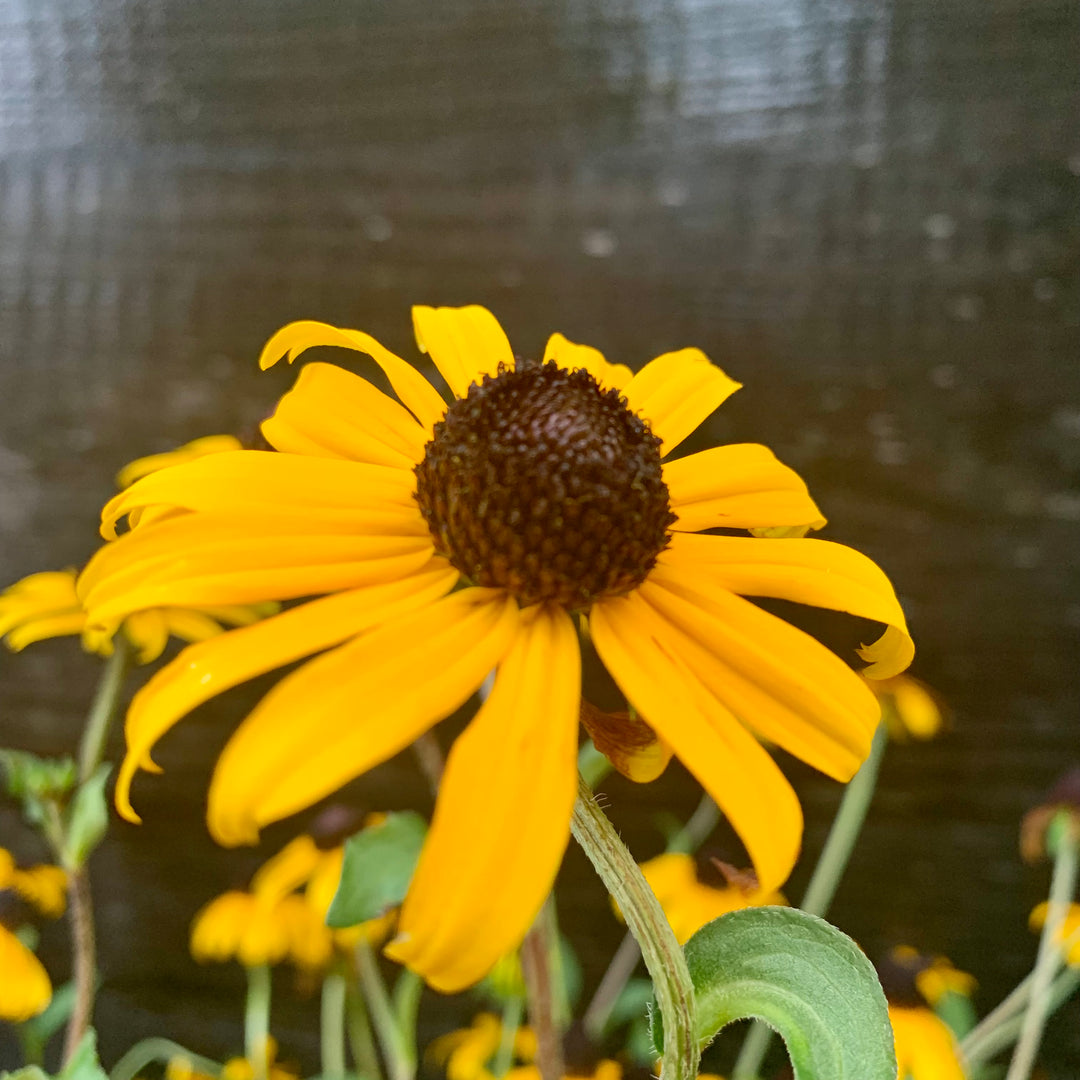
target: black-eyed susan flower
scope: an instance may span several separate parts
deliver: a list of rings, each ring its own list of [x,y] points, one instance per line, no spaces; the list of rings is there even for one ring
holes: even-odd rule
[[[32,642],[59,636],[79,635],[86,651],[105,656],[111,655],[117,624],[88,626],[86,613],[76,593],[77,570],[38,572],[19,581],[0,594],[0,635],[12,651],[19,651]],[[223,632],[226,627],[246,626],[277,611],[277,603],[246,605],[208,605],[197,608],[166,606],[131,612],[118,625],[132,646],[139,663],[152,663],[163,652],[170,636],[189,642],[200,642]]]
[[[933,739],[941,729],[944,718],[944,711],[934,692],[924,682],[906,674],[882,680],[871,680],[870,686],[881,702],[883,720],[887,726],[890,738],[897,741]]]
[[[761,890],[753,873],[737,873],[730,868],[707,859],[698,859],[688,854],[671,852],[663,854],[641,864],[640,869],[660,904],[680,944],[684,943],[705,924],[729,912],[764,905],[786,905],[786,898],[777,890]]]
[[[1072,967],[1080,967],[1080,904],[1070,903],[1057,936],[1057,943],[1061,948],[1065,962]],[[1046,921],[1049,905],[1045,900],[1033,909],[1029,918],[1029,926],[1034,931],[1041,931]]]
[[[745,844],[765,891],[784,881],[800,848],[802,812],[794,792],[756,736],[766,738],[840,780],[848,780],[866,755],[880,710],[872,693],[846,663],[815,640],[744,598],[771,597],[842,610],[886,625],[882,638],[860,650],[871,677],[888,677],[907,667],[913,648],[894,591],[877,565],[851,549],[821,540],[704,534],[707,529],[804,531],[824,523],[802,480],[761,445],[737,443],[674,459],[677,446],[739,386],[695,348],[664,354],[635,374],[556,333],[538,363],[517,362],[501,327],[485,308],[414,309],[415,333],[455,395],[450,406],[418,371],[364,333],[306,321],[274,335],[260,358],[264,368],[313,346],[334,345],[365,352],[383,369],[398,400],[335,365],[309,363],[262,430],[276,452],[221,453],[152,473],[109,502],[102,531],[111,538],[119,519],[138,515],[138,526],[95,555],[79,585],[94,622],[106,625],[144,608],[289,600],[327,594],[258,624],[191,647],[139,692],[127,719],[128,751],[117,781],[117,808],[134,821],[129,784],[160,736],[199,702],[260,673],[328,649],[282,681],[241,725],[219,760],[209,795],[209,828],[225,845],[253,842],[262,826],[304,808],[398,752],[469,699],[494,668],[494,689],[450,754],[431,830],[388,953],[446,991],[473,983],[520,941],[551,886],[570,833],[580,699],[579,618],[586,619],[595,648],[632,706],[714,796]]]
[[[243,890],[231,890],[211,900],[199,911],[193,920],[190,938],[190,950],[193,957],[200,962],[221,962],[236,960],[246,967],[276,964],[284,960],[289,950],[292,928],[289,913],[283,911],[281,903],[268,902],[254,894]]]

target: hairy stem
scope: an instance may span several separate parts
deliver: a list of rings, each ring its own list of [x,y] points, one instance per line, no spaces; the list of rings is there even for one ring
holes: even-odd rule
[[[92,897],[87,866],[69,871],[68,882],[69,913],[73,958],[72,976],[75,989],[75,999],[65,1034],[64,1063],[70,1062],[91,1022],[96,991],[96,947]]]
[[[664,1040],[661,1080],[695,1080],[700,1053],[695,1032],[695,1008],[693,988],[683,952],[655,897],[630,853],[583,781],[579,781],[579,795],[573,811],[572,832],[625,917],[628,927],[637,940],[653,983],[663,1022]]]

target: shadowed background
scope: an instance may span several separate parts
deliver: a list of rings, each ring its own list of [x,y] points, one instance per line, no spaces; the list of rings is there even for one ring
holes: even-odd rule
[[[890,749],[876,806],[831,917],[873,952],[899,939],[947,955],[980,978],[984,1012],[1027,970],[1036,951],[1025,918],[1047,887],[1047,869],[1022,867],[1015,849],[1019,817],[1077,756],[1077,631],[1080,626],[1080,125],[1080,11],[1072,0],[581,0],[219,4],[204,0],[0,0],[0,582],[86,560],[113,473],[128,459],[212,432],[250,432],[294,378],[284,367],[259,376],[254,361],[267,335],[302,317],[362,328],[411,357],[408,304],[484,302],[501,318],[518,353],[535,354],[556,328],[636,367],[659,351],[696,343],[746,386],[709,424],[708,440],[763,441],[803,474],[831,521],[826,535],[866,550],[891,573],[920,647],[916,668],[953,706],[953,728],[935,744]],[[119,823],[94,862],[104,983],[98,1012],[107,1063],[140,1035],[163,1033],[216,1056],[239,1049],[240,970],[197,967],[185,954],[190,916],[294,833],[296,821],[270,830],[259,853],[216,850],[200,818],[212,759],[258,690],[247,687],[197,712],[161,746],[165,776],[136,784],[142,829]],[[98,667],[69,640],[0,658],[0,742],[49,754],[72,750]],[[579,854],[570,852],[562,914],[593,986],[620,933]],[[676,765],[660,785],[609,783],[610,811],[641,858],[660,848],[651,816],[664,805],[689,814],[698,792]],[[314,1068],[318,1002],[298,997],[281,978],[274,1023],[287,1054]],[[374,808],[429,804],[412,760],[404,755],[354,786],[355,798]],[[785,759],[805,801],[808,852],[819,849],[840,788]],[[1080,1056],[1076,1004],[1052,1023],[1046,1058],[1066,1077]],[[0,814],[0,842],[31,858],[44,854],[7,809]],[[43,956],[62,977],[66,943],[63,926],[47,930]],[[469,1008],[450,1001],[427,1020],[429,1035]],[[790,893],[798,897],[809,867],[799,866]]]

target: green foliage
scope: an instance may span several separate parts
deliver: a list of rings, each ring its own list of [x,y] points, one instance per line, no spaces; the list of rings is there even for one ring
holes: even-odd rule
[[[27,752],[5,749],[0,751],[0,765],[3,769],[8,795],[22,801],[24,814],[31,823],[41,824],[45,817],[45,804],[49,802],[63,802],[75,786],[77,779],[77,768],[72,758],[45,759]]]
[[[41,1061],[46,1047],[50,1039],[67,1021],[74,1007],[76,995],[75,983],[71,981],[54,990],[51,1000],[43,1012],[19,1025],[19,1036],[23,1046],[24,1055],[27,1060],[37,1062]]]
[[[684,949],[695,991],[700,1045],[705,1048],[723,1027],[738,1019],[757,1017],[776,1030],[785,1041],[797,1080],[895,1080],[897,1071],[886,1002],[872,966],[852,940],[823,920],[794,908],[764,907],[733,912],[704,926],[687,943]],[[659,1048],[663,1045],[659,1014],[654,1010],[653,1040]]]
[[[64,851],[64,862],[69,869],[76,869],[84,865],[90,854],[104,837],[108,826],[108,806],[105,788],[111,769],[108,764],[102,764],[77,790],[66,812]]]
[[[83,1037],[70,1060],[52,1080],[108,1080],[107,1075],[98,1061],[96,1046],[96,1035],[93,1029],[88,1029]],[[0,1080],[50,1080],[50,1076],[37,1066],[28,1066],[13,1072],[0,1072]]]
[[[402,901],[412,877],[427,831],[426,822],[418,813],[407,811],[390,813],[379,824],[366,828],[346,841],[343,867],[340,884],[327,914],[327,924],[334,928],[346,928],[379,916]]]

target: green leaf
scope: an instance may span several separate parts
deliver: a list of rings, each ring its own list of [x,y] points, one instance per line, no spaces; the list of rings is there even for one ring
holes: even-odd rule
[[[65,843],[65,857],[68,869],[80,868],[105,835],[108,825],[108,806],[105,788],[112,766],[103,763],[77,790],[67,811],[67,823]]]
[[[91,1028],[86,1031],[70,1059],[57,1076],[57,1080],[108,1080],[107,1075],[98,1062],[95,1031]]]
[[[74,981],[69,981],[54,991],[49,1003],[45,1010],[20,1025],[20,1037],[26,1050],[27,1058],[40,1060],[50,1039],[67,1021],[75,1004],[76,990]]]
[[[762,907],[732,912],[706,925],[687,942],[684,950],[695,990],[700,1045],[707,1046],[722,1027],[738,1019],[758,1017],[782,1035],[794,1068],[795,1080],[896,1080],[897,1068],[886,1002],[872,965],[851,939],[823,920],[794,908]],[[654,1011],[654,1043],[663,1046],[658,1011]]]
[[[0,766],[4,774],[6,791],[12,797],[22,801],[24,815],[30,824],[39,825],[46,819],[46,803],[62,803],[75,785],[77,778],[76,766],[72,758],[46,759],[27,752],[12,750],[0,750]]]
[[[327,915],[327,924],[333,928],[346,928],[379,916],[402,901],[412,877],[427,831],[426,822],[418,813],[406,811],[390,813],[379,824],[367,827],[347,840],[340,883]]]

